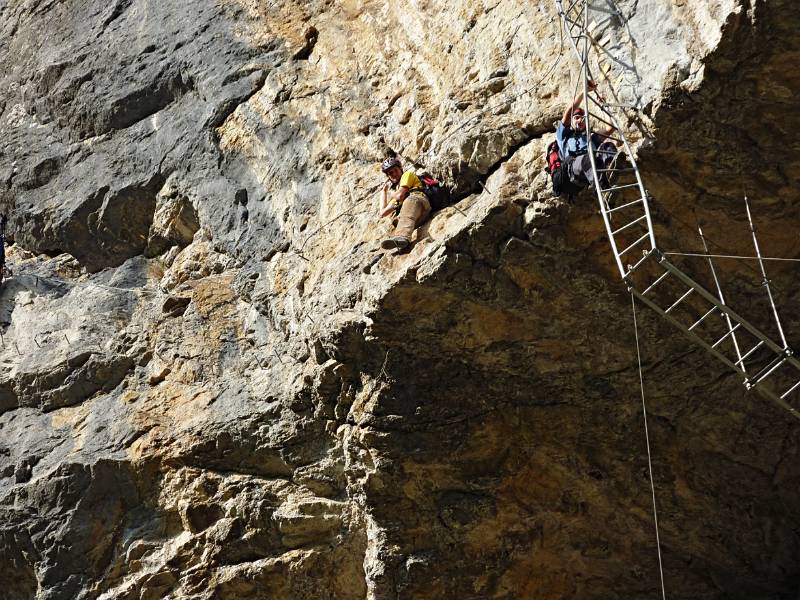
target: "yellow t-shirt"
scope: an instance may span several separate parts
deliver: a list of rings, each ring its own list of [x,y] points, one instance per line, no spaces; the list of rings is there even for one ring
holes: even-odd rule
[[[403,173],[398,186],[403,187],[407,187],[411,191],[415,189],[421,189],[422,185],[421,181],[415,173],[411,171],[407,171]]]

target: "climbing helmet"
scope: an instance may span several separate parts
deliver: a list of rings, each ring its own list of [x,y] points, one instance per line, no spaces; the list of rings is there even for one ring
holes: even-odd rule
[[[395,157],[391,157],[385,159],[382,164],[381,168],[384,173],[388,172],[388,171],[394,167],[401,167],[401,163],[399,159]]]

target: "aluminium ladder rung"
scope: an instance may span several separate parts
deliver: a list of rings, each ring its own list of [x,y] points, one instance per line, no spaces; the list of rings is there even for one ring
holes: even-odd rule
[[[744,382],[748,389],[755,389],[800,420],[800,413],[783,400],[800,388],[800,381],[782,371],[776,376],[772,375],[786,363],[800,373],[800,360],[793,356],[784,339],[781,347],[689,276],[667,261],[657,247],[650,219],[648,195],[610,208],[612,193],[625,188],[621,185],[602,191],[595,180],[595,186],[600,206],[617,264],[632,293],[729,367],[746,376],[745,361],[763,365],[762,358],[767,360],[767,365],[759,369],[756,377],[745,377]],[[615,58],[607,45],[612,39],[606,24],[622,15],[608,0],[555,0],[565,31],[565,36],[578,56],[584,82],[593,79],[591,61],[596,60],[609,84],[616,88],[625,78],[620,76],[614,84],[609,77],[608,58]],[[653,254],[661,265],[689,288],[666,312],[649,298],[644,297],[637,291],[630,277],[631,272]],[[619,253],[610,222],[610,213],[641,204],[648,220],[648,232]],[[607,141],[623,144],[601,170],[592,164],[596,179],[603,173],[627,172],[636,174],[637,186],[643,189],[632,151],[628,146],[624,129],[620,129],[616,136],[606,136]],[[609,103],[594,94],[586,94],[587,120],[593,118],[609,126],[620,121],[616,113],[642,110],[637,104],[615,102]],[[674,313],[668,315],[694,291],[712,308],[689,328],[675,318]],[[727,318],[727,333],[712,345],[696,333],[697,327],[711,315],[716,313]],[[731,337],[736,341],[736,328],[751,334],[756,342],[743,357],[737,348],[737,362],[720,352],[719,347],[722,341]],[[649,237],[650,241],[634,268],[628,265],[627,275],[623,268],[623,257]],[[588,25],[590,11],[606,14]],[[617,169],[616,165],[628,159],[633,167],[629,169]],[[667,274],[663,274],[644,293],[650,292]],[[778,385],[785,390],[779,397],[777,391],[772,389]],[[698,303],[690,301],[690,308],[699,308]],[[764,356],[764,347],[772,354]],[[608,7],[598,5],[602,2],[608,3]],[[631,222],[617,232],[627,229]]]
[[[732,319],[743,324],[744,328],[757,339],[762,339],[768,348],[776,354],[784,353],[785,349],[779,346],[760,331],[749,323],[734,311],[727,305],[720,305],[719,300],[675,266],[670,263],[664,258],[660,259],[662,267],[671,271],[682,281],[688,286],[697,288],[699,294],[711,304],[717,304],[724,313],[725,313]],[[800,371],[800,361],[793,357],[789,357],[789,361]]]
[[[742,324],[738,322],[736,326],[731,328],[725,335],[712,345],[712,348],[716,348],[718,345],[735,332],[741,325]]]
[[[616,131],[617,127],[615,124],[614,124],[607,121],[594,113],[593,114],[590,110],[589,113],[588,113],[590,117],[599,121],[609,126],[614,128]]]
[[[697,321],[691,326],[687,330],[691,331],[694,329],[699,325],[709,316],[715,311],[719,308],[716,306],[714,306]],[[666,272],[669,273],[669,271]]]
[[[622,256],[623,255],[632,249],[637,245],[646,239],[650,236],[650,232],[649,231],[637,240],[618,254],[618,256]]]
[[[685,293],[674,303],[667,309],[664,311],[666,315],[675,308],[686,298],[693,292],[696,290],[691,286],[688,291]]]
[[[602,193],[610,193],[623,189],[628,189],[634,187],[639,187],[639,183],[635,183],[633,184],[628,184],[620,186],[610,187],[612,188],[601,189]]]
[[[612,140],[621,144],[625,144],[625,140],[619,138],[612,135],[601,134],[597,134],[604,140],[602,141],[611,140]]]
[[[626,208],[643,202],[644,201],[643,197],[638,199],[619,206],[617,207],[611,208],[606,210],[607,213],[610,213]]]
[[[670,271],[665,271],[665,273],[661,275],[658,279],[642,292],[643,297],[645,295],[654,288],[665,278],[671,274]]]
[[[740,360],[735,363],[736,366],[739,366],[741,364],[759,348],[765,343],[764,340],[760,340],[759,342],[744,355],[742,356]]]
[[[785,354],[776,357],[773,361],[758,373],[751,379],[753,385],[759,384],[786,362],[787,357]]]
[[[628,275],[634,271],[643,263],[649,258],[650,254],[648,251],[645,251],[644,256],[638,261],[633,265],[629,265],[628,271]]]
[[[627,224],[613,231],[612,230],[612,235],[616,235],[621,232],[629,228],[647,218],[647,215],[644,215]]]
[[[602,27],[613,20],[617,16],[613,13],[611,16],[603,18],[600,22],[596,22],[593,20],[588,29],[590,33],[597,29]],[[592,8],[590,5],[590,9]]]
[[[799,387],[800,387],[800,380],[798,380],[792,387],[780,396],[781,401],[782,400],[792,393],[793,391]]]

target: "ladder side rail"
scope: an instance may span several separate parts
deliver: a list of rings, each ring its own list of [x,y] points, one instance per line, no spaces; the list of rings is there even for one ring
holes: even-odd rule
[[[630,164],[636,179],[642,201],[644,212],[647,218],[647,228],[649,233],[651,249],[656,249],[656,243],[654,231],[647,193],[642,179],[641,174],[629,143],[619,122],[615,115],[610,111],[604,109],[605,114],[609,116],[613,125],[616,129],[623,145],[625,156]],[[599,181],[596,176],[596,169],[593,162],[593,167],[595,170],[595,186],[598,198],[602,198],[602,191],[599,185]],[[607,211],[601,199],[601,210]],[[587,65],[586,76],[590,75],[589,74]],[[587,115],[589,111],[587,102]],[[587,128],[589,127],[589,123],[587,119]],[[621,276],[625,277],[624,271]]]
[[[619,134],[619,140],[623,146],[626,157],[630,164],[636,179],[636,185],[638,186],[647,222],[647,227],[651,250],[657,248],[647,194],[633,152],[616,115],[605,107],[599,100],[589,96],[588,81],[592,78],[589,63],[589,47],[591,39],[586,30],[589,20],[589,5],[587,1],[584,6],[584,49],[583,56],[579,56],[583,64],[585,117],[586,131],[589,138],[590,160],[593,173],[594,185],[601,211],[612,246],[621,277],[625,278],[626,272],[613,235],[613,230],[608,213],[610,208],[606,204],[598,176],[598,170],[591,141],[591,125],[592,115],[589,102],[594,102],[611,120],[611,124]]]
[[[590,74],[588,62],[589,58],[589,38],[584,36],[582,63],[583,88],[584,122],[588,145],[588,154],[593,174],[594,184],[604,223],[612,248],[620,275],[624,279],[626,271],[621,260],[622,256],[617,247],[611,223],[598,182],[597,168],[591,136],[591,120],[589,114],[589,86]],[[588,23],[588,1],[584,5],[584,33]]]
[[[730,337],[740,328],[748,334],[744,337],[752,338],[754,344],[743,356],[739,347],[735,346],[735,357],[726,360],[726,364],[732,365],[747,382],[747,374],[741,367],[745,360],[760,348],[765,346],[764,350],[768,351],[773,360],[782,359],[797,370],[800,377],[800,365],[791,353],[782,349],[766,335],[709,292],[701,285],[667,261],[659,251],[656,250],[648,254],[655,257],[664,272],[659,276],[644,291],[640,291],[639,286],[629,276],[627,280],[629,290],[634,290],[643,297],[647,295],[655,305],[659,314],[669,317],[673,310],[695,291],[699,301],[707,304],[708,308],[694,304],[693,308],[703,314],[690,325],[685,325],[673,317],[672,322],[681,328],[693,334],[707,346],[716,349],[722,342]],[[668,275],[672,275],[687,288],[674,298],[670,299],[671,304],[666,310],[655,304],[659,294],[650,294]],[[713,342],[706,341],[696,328],[706,320],[716,312],[726,326],[727,333],[717,335],[712,338]]]
[[[741,324],[743,328],[756,338],[763,341],[768,348],[778,355],[787,354],[787,359],[795,368],[800,369],[800,362],[787,350],[778,345],[774,341],[744,318],[734,311],[728,305],[721,303],[719,299],[715,297],[687,275],[674,265],[664,258],[659,261],[664,268],[668,269],[677,277],[687,285],[694,287],[701,296],[711,303],[717,305],[719,310],[727,315],[734,321]]]
[[[563,0],[556,0],[557,9],[562,20],[563,25],[567,31],[570,42],[575,53],[578,57],[580,61],[581,57],[581,53],[577,46],[576,39],[581,37],[580,35],[573,37],[567,19],[567,13],[564,9]],[[585,0],[575,0],[568,10],[570,11],[580,2],[585,2]]]
[[[694,293],[698,291],[698,285],[687,285],[685,291],[681,291],[678,296],[670,298],[671,303],[667,308],[663,308],[656,302],[660,299],[658,293],[652,294],[648,296],[658,308],[658,313],[671,316],[677,326],[701,340],[706,345],[724,355],[728,354],[717,347],[731,336],[732,332],[741,327],[741,323],[737,323],[726,329],[721,333],[708,332],[707,336],[696,329],[702,324],[707,322],[708,318],[717,313],[724,323],[726,315],[720,311],[719,303],[711,302],[705,297],[694,295],[701,304],[696,302],[690,306],[690,312],[698,311],[699,317],[693,315],[691,325],[681,322],[680,318],[674,317],[673,311],[684,303]],[[664,273],[641,293],[636,285],[629,281],[629,289],[636,289],[639,294],[644,297],[654,289],[668,276],[674,274],[669,270],[664,268]],[[738,370],[740,356],[738,352],[731,358],[726,357],[727,364]],[[754,337],[756,341],[760,343],[760,337]],[[705,337],[711,337],[711,341],[706,340]],[[676,280],[685,285],[682,280]],[[747,375],[741,372],[743,378]]]
[[[762,396],[772,401],[800,420],[800,413],[783,400],[800,385],[800,380],[782,395],[777,395],[762,384],[783,364],[789,364],[800,372],[800,362],[794,356],[785,339],[765,273],[763,273],[780,334],[784,344],[783,348],[725,304],[715,271],[714,276],[720,298],[715,297],[702,286],[667,260],[657,247],[648,197],[640,172],[629,143],[616,117],[607,107],[616,106],[590,97],[588,87],[591,76],[589,61],[589,46],[599,47],[599,43],[589,30],[589,9],[599,9],[590,5],[588,0],[571,0],[568,13],[577,8],[575,20],[570,19],[564,8],[563,0],[554,0],[571,45],[580,62],[583,80],[586,131],[589,136],[589,154],[595,189],[603,219],[621,277],[626,281],[631,292],[645,304],[679,329],[688,337],[737,373],[743,377],[748,390],[754,389]],[[607,204],[601,190],[591,137],[591,120],[595,118],[604,123],[608,122],[590,112],[590,101],[595,103],[603,113],[607,115],[619,134],[626,158],[630,163],[640,191],[640,199],[626,204],[622,208],[642,202],[647,222],[647,233],[644,238],[649,237],[651,247],[628,273],[623,267],[622,256],[618,250],[609,214],[615,211]],[[652,254],[655,256],[661,266],[691,288],[712,305],[712,309],[689,329],[635,289],[630,274]],[[692,330],[717,308],[724,315],[728,328],[728,334],[711,346]],[[744,361],[763,345],[775,355],[771,363],[752,379],[747,377]],[[741,327],[757,340],[756,345],[742,355],[734,332]],[[728,336],[732,336],[738,360],[733,362],[715,348]],[[581,8],[583,13],[583,25],[579,24]],[[753,231],[757,254],[759,249]],[[581,39],[583,50],[578,47]],[[633,246],[642,242],[642,237]],[[607,194],[610,200],[613,192]]]
[[[737,373],[741,374],[740,370],[737,368],[733,362],[692,331],[691,331],[679,321],[668,314],[659,306],[636,290],[631,289],[635,296],[649,307],[660,315],[681,331],[693,341],[701,346],[716,357],[727,366]]]
[[[678,321],[665,313],[660,307],[634,289],[632,293],[647,306],[659,314],[677,328],[682,331],[685,335],[717,358],[733,371],[741,376],[742,374],[740,369],[726,357],[701,338],[685,327]],[[782,398],[760,383],[750,386],[747,390],[754,390],[759,393],[764,397],[772,401],[796,418],[800,421],[800,413],[790,405]]]
[[[556,0],[556,5],[565,27],[570,34],[570,42],[575,53],[581,63],[584,77],[584,97],[587,132],[591,131],[588,98],[587,80],[590,76],[588,61],[588,53],[589,39],[587,34],[589,5],[588,0],[575,0],[570,6],[570,11],[580,2],[584,2],[584,25],[580,35],[572,36],[566,13],[563,4],[563,0]],[[635,175],[640,192],[640,197],[646,217],[651,249],[655,249],[656,245],[648,198],[641,175],[629,144],[615,115],[604,106],[593,99],[600,109],[608,116],[620,135],[626,156]],[[599,185],[594,157],[590,153],[595,184],[595,189],[603,218],[621,277],[625,279],[626,273],[622,260],[612,233],[613,228],[610,222],[609,212],[613,210],[606,207],[599,189]],[[584,39],[584,52],[578,48],[577,39]]]
[[[774,402],[779,406],[784,409],[800,421],[800,413],[790,405],[781,397],[775,394],[771,390],[759,385],[753,387],[754,390],[766,398]]]

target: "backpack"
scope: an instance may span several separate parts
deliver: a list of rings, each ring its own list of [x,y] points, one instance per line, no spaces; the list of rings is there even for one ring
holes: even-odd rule
[[[446,187],[441,185],[439,181],[428,175],[423,174],[419,176],[422,186],[422,190],[428,199],[431,206],[432,211],[439,210],[450,205],[451,199],[450,190]]]
[[[584,187],[575,182],[571,179],[567,170],[568,163],[563,162],[557,141],[553,141],[548,146],[545,153],[545,161],[546,165],[544,171],[551,176],[554,196],[560,196],[564,194],[571,196],[581,191]]]

